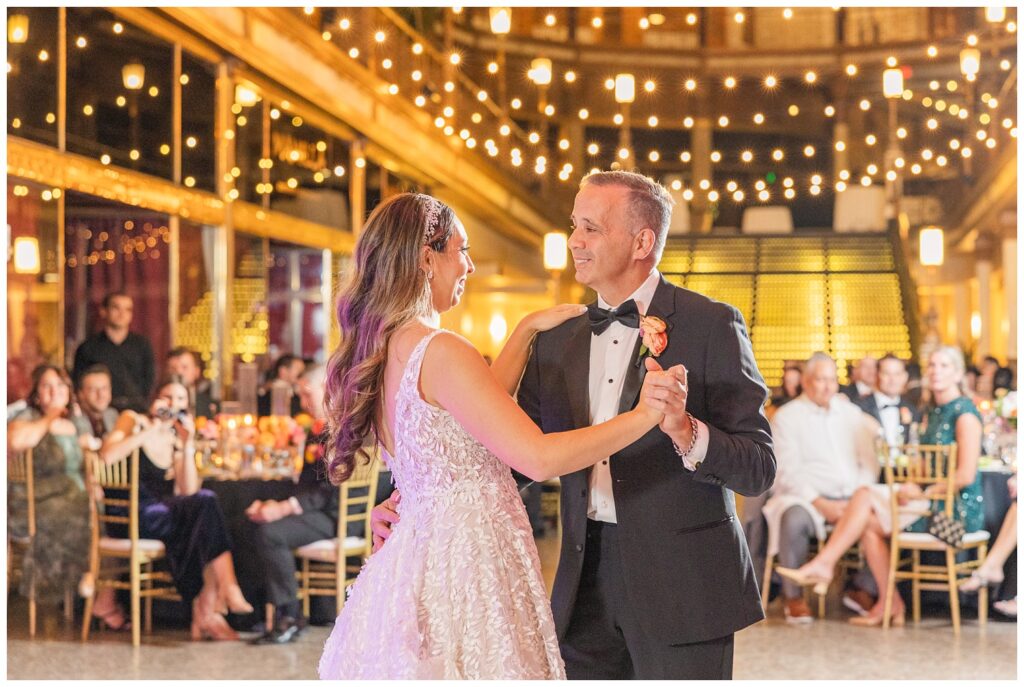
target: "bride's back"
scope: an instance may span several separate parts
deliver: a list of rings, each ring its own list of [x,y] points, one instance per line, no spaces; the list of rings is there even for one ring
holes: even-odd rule
[[[470,493],[493,497],[501,495],[521,507],[510,470],[462,427],[451,414],[424,398],[421,382],[421,368],[430,340],[442,333],[419,323],[404,326],[391,338],[384,378],[382,404],[382,438],[397,485],[402,491],[404,507],[428,494],[434,497],[451,492]]]

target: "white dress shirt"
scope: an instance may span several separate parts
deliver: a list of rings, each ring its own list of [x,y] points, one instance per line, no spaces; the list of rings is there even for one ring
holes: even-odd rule
[[[618,414],[618,406],[626,373],[635,362],[632,357],[639,331],[614,320],[600,335],[592,333],[589,371],[589,394],[590,420],[592,425],[610,420]],[[617,523],[609,462],[611,457],[604,457],[593,466],[589,481],[588,518],[599,521]],[[660,280],[660,275],[657,270],[653,270],[637,290],[625,300],[635,300],[638,312],[645,316]],[[698,420],[698,440],[689,456],[681,461],[687,469],[692,470],[705,456],[708,444],[708,431],[706,426]],[[598,307],[609,309],[609,304],[599,296]]]
[[[891,446],[897,446],[905,442],[902,437],[902,428],[899,405],[901,400],[899,396],[891,397],[875,391],[873,395],[879,411],[879,415],[887,443]]]
[[[809,503],[819,496],[836,499],[849,498],[858,487],[875,481],[863,449],[871,434],[870,430],[873,420],[841,394],[835,394],[827,408],[823,408],[802,395],[779,409],[772,419],[772,431],[777,470],[773,493],[794,495]]]
[[[775,413],[771,422],[777,469],[772,494],[762,509],[768,528],[767,556],[778,554],[780,543],[781,518],[790,507],[799,506],[810,515],[818,538],[823,541],[825,534],[825,519],[812,503],[817,498],[848,499],[857,488],[875,483],[878,470],[873,444],[877,422],[842,394],[835,394],[827,408],[822,408],[802,395],[786,404]]]

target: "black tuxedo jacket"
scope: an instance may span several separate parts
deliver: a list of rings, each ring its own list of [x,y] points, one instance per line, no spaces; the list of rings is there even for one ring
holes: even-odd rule
[[[909,440],[909,433],[910,423],[903,423],[902,419],[905,415],[904,408],[910,413],[911,422],[920,422],[921,416],[919,411],[916,406],[909,402],[905,396],[901,396],[899,404],[901,419],[901,425],[903,429],[903,436],[905,441]],[[874,393],[852,400],[859,407],[862,411],[872,416],[881,424],[880,410],[878,406]]]
[[[706,457],[693,473],[685,468],[668,437],[658,427],[610,459],[624,578],[630,599],[649,636],[670,644],[693,643],[723,637],[764,618],[750,557],[735,509],[733,491],[750,496],[761,494],[773,484],[776,467],[769,426],[762,409],[768,393],[757,367],[742,317],[735,308],[660,280],[647,314],[660,317],[667,323],[668,345],[657,361],[665,368],[682,362],[688,371],[688,410],[710,428],[709,444]],[[545,433],[564,431],[589,426],[589,368],[591,331],[585,314],[537,336],[518,394],[519,404]],[[564,638],[573,610],[581,574],[586,539],[589,468],[562,477],[563,545],[552,595],[553,612],[559,638]],[[635,365],[641,342],[639,336],[618,404],[621,413],[636,405],[646,369],[643,364]]]

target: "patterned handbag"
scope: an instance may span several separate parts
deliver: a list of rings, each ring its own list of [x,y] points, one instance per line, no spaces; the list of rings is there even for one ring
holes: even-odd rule
[[[928,532],[946,544],[953,547],[959,547],[966,533],[965,527],[962,521],[954,519],[946,514],[944,510],[937,510],[928,519]]]

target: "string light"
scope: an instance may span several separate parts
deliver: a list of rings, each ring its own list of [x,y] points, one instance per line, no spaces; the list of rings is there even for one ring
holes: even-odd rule
[[[724,84],[725,88],[729,89],[733,89],[738,84],[735,78],[731,76],[725,77]]]
[[[812,84],[816,82],[817,76],[814,71],[809,71],[804,75],[805,80],[808,84]]]
[[[658,126],[659,121],[657,116],[652,115],[648,119],[648,123],[649,127],[654,128]]]
[[[807,157],[813,157],[815,154],[815,148],[811,145],[807,145],[804,149],[804,155]]]
[[[926,53],[929,58],[935,58],[938,54],[938,50],[936,46],[930,45],[927,49]]]
[[[652,80],[647,80],[644,84],[644,90],[649,93],[653,93],[656,89],[656,83]]]
[[[846,65],[845,70],[846,74],[851,77],[856,76],[858,72],[857,66],[851,63]]]
[[[761,113],[757,113],[753,116],[753,120],[755,124],[760,125],[765,122],[765,116]]]
[[[835,114],[835,108],[831,105],[827,105],[824,109],[824,113],[826,117],[833,117]]]
[[[581,120],[585,120],[588,119],[589,115],[589,111],[585,108],[579,110],[578,115]]]
[[[778,84],[777,76],[771,75],[767,75],[764,80],[764,86],[769,89],[775,88]]]
[[[683,150],[680,155],[680,160],[684,163],[689,163],[692,157],[690,152]]]
[[[869,146],[874,146],[877,142],[877,137],[873,134],[868,134],[865,138],[865,143]]]
[[[727,127],[730,122],[729,118],[725,115],[721,115],[718,120],[718,125],[723,128]]]
[[[694,121],[692,117],[688,116],[683,119],[683,126],[688,129],[693,127]]]
[[[689,77],[684,83],[684,88],[690,92],[694,91],[697,87],[697,83],[695,79]]]

